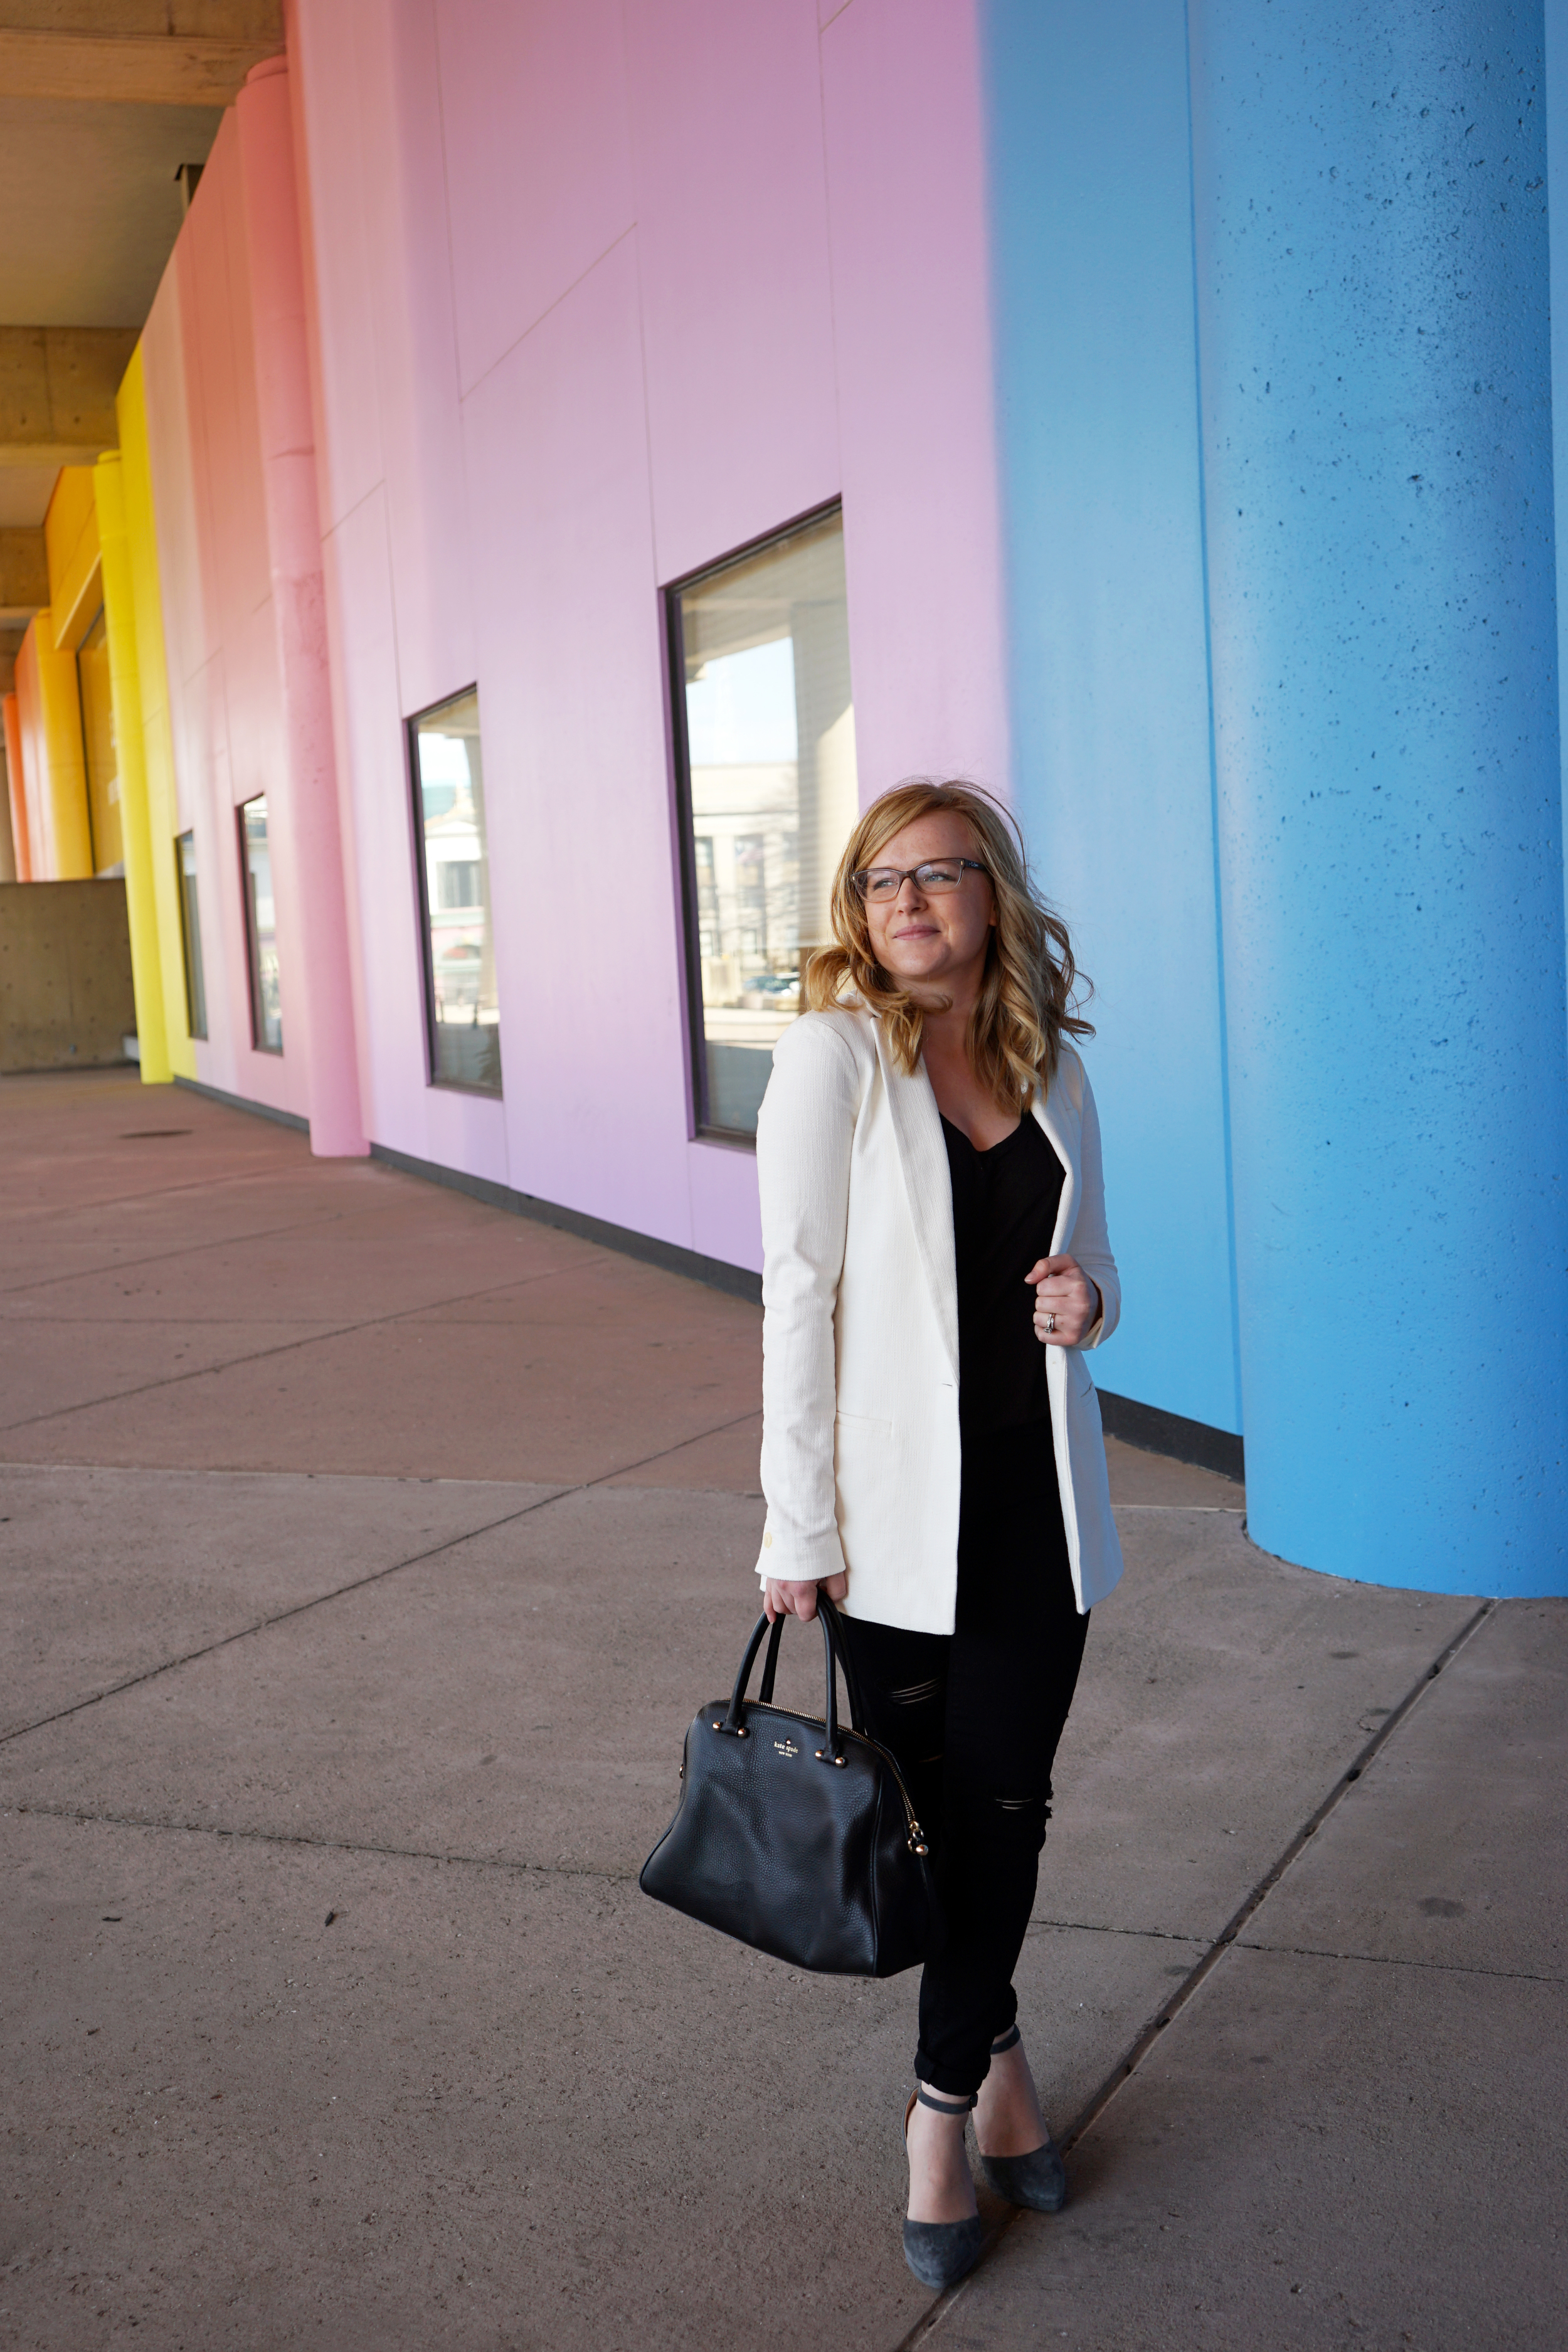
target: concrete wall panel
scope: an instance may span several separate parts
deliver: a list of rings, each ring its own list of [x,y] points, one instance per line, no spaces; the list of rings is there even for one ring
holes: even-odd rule
[[[0,1072],[77,1068],[124,1063],[123,1037],[135,1032],[136,1018],[124,884],[116,878],[0,884]]]

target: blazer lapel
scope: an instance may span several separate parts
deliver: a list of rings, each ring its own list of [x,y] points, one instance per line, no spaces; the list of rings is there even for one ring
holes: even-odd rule
[[[955,1381],[959,1368],[956,1273],[950,1173],[940,1114],[923,1066],[909,1076],[897,1067],[888,1053],[880,1024],[873,1019],[872,1027],[913,1225],[941,1334]]]
[[[1060,1061],[1046,1099],[1037,1097],[1032,1110],[1064,1166],[1064,1179],[1050,1254],[1055,1256],[1066,1251],[1076,1223],[1080,1179],[1080,1150],[1081,1119],[1064,1087]]]

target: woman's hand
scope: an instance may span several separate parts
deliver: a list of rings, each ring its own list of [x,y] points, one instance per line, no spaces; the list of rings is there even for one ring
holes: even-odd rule
[[[1034,1327],[1037,1337],[1047,1346],[1070,1347],[1078,1345],[1101,1317],[1103,1307],[1098,1287],[1069,1255],[1048,1256],[1037,1262],[1025,1279],[1036,1288]]]
[[[847,1575],[841,1571],[825,1580],[807,1581],[768,1580],[765,1587],[764,1610],[770,1624],[785,1613],[794,1613],[805,1622],[816,1615],[819,1587],[835,1602],[844,1600],[847,1588]]]

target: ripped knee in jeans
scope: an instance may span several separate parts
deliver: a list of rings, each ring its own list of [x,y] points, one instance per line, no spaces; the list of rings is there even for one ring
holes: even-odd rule
[[[1029,1841],[1037,1853],[1043,1848],[1051,1811],[1048,1795],[1014,1797],[996,1794],[985,1801],[999,1819],[998,1825],[1011,1843],[1015,1836],[1021,1842]]]
[[[916,1706],[929,1703],[938,1695],[939,1682],[933,1677],[921,1682],[892,1689],[887,1693],[889,1703],[901,1706]]]

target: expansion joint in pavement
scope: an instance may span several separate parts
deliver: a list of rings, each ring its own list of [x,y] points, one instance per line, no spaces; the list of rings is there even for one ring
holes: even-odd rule
[[[217,1363],[201,1363],[139,1383],[56,1407],[0,1425],[0,1434],[10,1434],[159,1391],[388,1325],[426,1319],[446,1309],[486,1298],[500,1290],[511,1290],[552,1279],[558,1269],[548,1270],[494,1284],[413,1307],[402,1307],[379,1316],[363,1317],[338,1323],[324,1323],[300,1336],[268,1347],[250,1349]]]
[[[1346,1795],[1399,1730],[1425,1693],[1496,1610],[1496,1600],[1485,1601],[1424,1672],[1338,1780],[1319,1806],[1254,1885],[1219,1935],[1210,1944],[1154,2018],[1149,2021],[1079,2113],[1058,2145],[1065,2156],[1087,2135],[1179,2013],[1238,1941],[1242,1930]],[[961,2282],[939,2296],[892,2351],[915,2352],[935,2331],[963,2295],[1004,2235],[1020,2217],[1020,2209],[1012,2209],[988,2232],[980,2264]]]
[[[290,1216],[288,1225],[262,1225],[258,1233],[219,1234],[214,1242],[181,1242],[171,1249],[148,1249],[137,1258],[112,1258],[104,1265],[68,1265],[63,1275],[32,1275],[24,1282],[0,1283],[0,1298],[20,1298],[27,1291],[53,1291],[63,1282],[80,1282],[83,1275],[135,1275],[138,1265],[166,1265],[170,1258],[194,1258],[201,1249],[233,1249],[239,1244],[282,1240],[283,1233],[304,1233],[312,1225],[339,1225],[345,1216],[353,1216],[353,1209],[327,1209],[323,1216]],[[121,1200],[99,1201],[99,1209],[121,1209],[140,1200],[160,1200],[163,1192],[129,1192]],[[199,1181],[186,1185],[166,1185],[170,1192],[205,1192],[208,1186]],[[241,1176],[230,1176],[227,1183],[247,1183]],[[61,1216],[68,1216],[68,1209],[61,1209]]]
[[[167,1659],[49,1714],[0,1734],[0,1747],[67,1718],[304,1614],[376,1584],[469,1540],[510,1523],[559,1499],[559,1493],[583,1491],[566,1487],[419,1552],[259,1619],[175,1657]]]
[[[81,1824],[169,1834],[200,1836],[237,1844],[299,1847],[314,1851],[433,1864],[446,1866],[503,1874],[590,1879],[607,1884],[631,1885],[637,1874],[569,1864],[546,1864],[518,1857],[489,1856],[310,1835],[307,1833],[226,1827],[220,1824],[112,1813],[80,1808],[30,1802],[10,1808],[16,1815],[71,1822]]]
[[[1562,1984],[1568,1981],[1563,1975],[1487,1968],[1469,1963],[1436,1961],[1427,1958],[1270,1943],[1257,1939],[1237,1937],[1234,1948],[1279,1957],[1325,1959],[1343,1964],[1397,1969],[1415,1969],[1438,1973],[1548,1984]]]
[[[630,1463],[617,1464],[594,1479],[563,1485],[520,1507],[450,1537],[425,1549],[268,1615],[200,1646],[153,1665],[41,1717],[0,1733],[0,1747],[68,1717],[306,1613],[383,1582],[405,1570],[575,1495],[584,1494],[650,1465],[700,1438],[717,1435],[754,1417],[754,1408]]]

